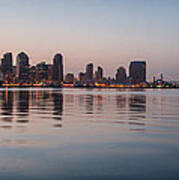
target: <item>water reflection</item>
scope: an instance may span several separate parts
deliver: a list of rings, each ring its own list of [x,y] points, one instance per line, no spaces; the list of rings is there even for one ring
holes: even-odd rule
[[[54,116],[52,117],[56,120],[62,120],[63,108],[63,94],[61,93],[52,93],[53,101],[54,104],[53,113]],[[58,127],[59,127],[59,125],[57,125]],[[60,128],[61,126],[60,124]]]
[[[16,96],[18,98],[17,103],[17,113],[19,117],[25,117],[29,115],[29,91],[18,91]]]
[[[129,103],[130,111],[145,112],[146,110],[146,96],[144,95],[131,95],[129,101]]]
[[[1,111],[2,120],[5,121],[11,122],[13,118],[12,113],[13,115],[13,102],[14,102],[13,100],[14,96],[13,92],[7,91],[8,90],[2,92],[0,98],[1,96],[1,109],[2,113]]]
[[[118,110],[125,108],[127,104],[127,99],[126,95],[121,96],[123,95],[119,95],[117,96],[116,97],[116,105]]]
[[[102,113],[104,100],[104,96],[100,95],[97,95],[97,107],[98,113]]]
[[[62,120],[63,115],[63,111],[64,95],[65,97],[65,102],[66,106],[71,113],[83,114],[84,113],[89,115],[102,114],[109,114],[109,112],[114,112],[113,105],[115,105],[113,101],[115,100],[116,104],[117,114],[128,114],[129,119],[132,120],[141,119],[145,119],[146,108],[146,104],[147,100],[145,95],[137,94],[125,95],[127,94],[122,94],[115,96],[111,95],[107,96],[101,93],[97,95],[95,94],[82,94],[76,96],[72,94],[65,94],[61,91],[47,90],[35,90],[22,90],[16,91],[10,90],[0,91],[1,105],[1,119],[5,121],[12,121],[13,117],[18,116],[17,122],[26,123],[28,122],[28,117],[32,114],[36,114],[40,117],[47,118],[51,113],[51,117],[55,120]],[[83,108],[85,108],[85,113],[83,109]],[[15,106],[15,109],[12,107]]]
[[[28,123],[32,115],[38,115],[37,120],[41,119],[45,119],[45,118],[57,120],[62,120],[63,108],[63,95],[60,91],[56,92],[54,91],[38,90],[19,90],[17,91],[12,89],[8,89],[6,90],[0,91],[0,99],[1,103],[0,110],[0,117],[2,121],[7,122],[13,122],[13,118],[18,123],[24,124]],[[7,129],[11,127],[11,125],[4,124],[0,126]],[[61,127],[63,126],[59,123],[55,123],[54,127]]]
[[[179,123],[178,119],[179,95],[178,91],[175,95],[159,95],[149,91],[145,92],[138,91],[133,92],[110,90],[109,89],[88,91],[83,89],[21,89],[17,90],[11,89],[7,90],[1,89],[0,94],[0,120],[1,134],[0,141],[1,149],[0,154],[1,162],[0,166],[1,172],[0,179],[24,179],[24,177],[29,177],[29,179],[101,179],[107,178],[108,179],[144,179],[149,175],[149,179],[178,179],[179,175],[178,170],[178,148]],[[163,163],[163,160],[170,163]],[[138,162],[142,160],[143,164]],[[130,166],[130,173],[128,170]]]
[[[107,94],[100,90],[94,93],[94,91],[84,91],[83,93],[79,94],[68,93],[62,90],[48,89],[28,89],[18,90],[8,89],[0,91],[0,99],[1,103],[0,112],[1,117],[1,121],[10,123],[14,121],[22,125],[24,124],[31,123],[31,124],[37,121],[53,123],[52,126],[57,127],[62,127],[62,117],[65,121],[67,115],[71,117],[76,121],[78,116],[78,120],[82,121],[86,118],[90,121],[109,123],[115,122],[117,124],[125,124],[137,126],[146,126],[146,120],[148,114],[147,109],[147,105],[149,101],[153,102],[153,98],[147,98],[146,93],[138,91],[136,92],[124,93],[124,91],[116,91],[116,92]],[[159,108],[163,107],[164,109],[164,104],[158,103],[159,97],[155,97],[156,101],[154,101],[158,104]],[[2,124],[1,127],[10,128],[11,124]],[[115,93],[117,92],[117,96]]]
[[[125,127],[130,130],[140,131],[144,128],[148,127],[149,120],[151,120],[150,126],[155,126],[157,121],[166,120],[170,116],[170,120],[176,121],[175,110],[173,110],[178,102],[176,98],[172,98],[167,96],[150,96],[144,91],[123,91],[115,90],[111,91],[97,90],[90,91],[80,89],[73,92],[59,89],[10,89],[4,89],[0,91],[0,117],[1,121],[0,128],[9,129],[12,127],[29,127],[32,125],[37,127],[37,125],[46,127],[52,126],[53,127],[62,127],[62,125],[66,120],[73,119],[74,123],[84,122],[88,123],[90,122],[110,124],[114,124],[122,128]],[[167,108],[170,108],[170,113],[175,114],[172,116],[168,114],[166,118],[164,116],[168,110]],[[165,103],[172,102],[176,104],[171,108]],[[166,126],[170,126],[170,123],[166,122]],[[155,122],[153,121],[155,118],[156,122]]]
[[[86,103],[86,114],[93,114],[93,107],[94,101],[93,103],[94,99],[94,96],[92,95],[86,95],[85,99]]]
[[[130,129],[130,131],[145,131],[144,126],[146,126],[145,121],[141,121],[141,120],[145,120],[146,116],[146,96],[144,95],[131,95],[129,99],[129,111],[132,113],[129,113],[129,121],[130,119],[129,125],[133,125],[132,126]],[[136,128],[136,126],[139,127],[141,128]]]

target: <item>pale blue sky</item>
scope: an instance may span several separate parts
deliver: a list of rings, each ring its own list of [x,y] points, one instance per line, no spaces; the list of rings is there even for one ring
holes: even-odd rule
[[[148,66],[148,75],[149,79],[153,73],[164,72],[164,75],[172,76],[179,80],[179,22],[179,0],[0,0],[0,51],[1,55],[7,51],[12,51],[15,57],[19,51],[26,51],[30,56],[32,64],[45,60],[50,63],[55,52],[62,52],[65,56],[65,66],[66,72],[76,72],[84,70],[85,64],[92,60],[96,65],[103,65],[106,75],[114,75],[118,66],[123,65],[127,68],[130,61],[136,59],[147,60]]]

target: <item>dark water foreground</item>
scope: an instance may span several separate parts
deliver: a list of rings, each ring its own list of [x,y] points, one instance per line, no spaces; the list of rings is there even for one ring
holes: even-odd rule
[[[121,90],[113,89],[0,89],[0,179],[59,179],[88,179],[92,180],[99,179],[111,179],[142,180],[148,179],[165,180],[179,179],[179,90],[175,89],[163,89],[129,90],[125,89]]]

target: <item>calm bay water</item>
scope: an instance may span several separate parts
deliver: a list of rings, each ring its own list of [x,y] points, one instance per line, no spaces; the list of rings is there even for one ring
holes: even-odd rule
[[[179,90],[175,89],[123,90],[111,89],[0,89],[0,179],[93,179],[125,179],[130,180],[139,179],[143,180],[146,179],[179,179]]]

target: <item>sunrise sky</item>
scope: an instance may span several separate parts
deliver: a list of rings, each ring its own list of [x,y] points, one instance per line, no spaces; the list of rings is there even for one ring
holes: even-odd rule
[[[84,70],[85,65],[91,61],[96,65],[103,65],[106,75],[113,76],[117,68],[121,65],[127,68],[131,60],[147,60],[147,71],[149,80],[153,74],[162,72],[167,75],[179,80],[179,22],[179,0],[0,0],[0,52],[1,58],[4,52],[13,52],[15,64],[15,57],[19,52],[24,51],[30,56],[30,63],[33,64],[43,61],[50,63],[55,53],[60,52],[65,56],[65,72],[72,72],[76,73]]]

